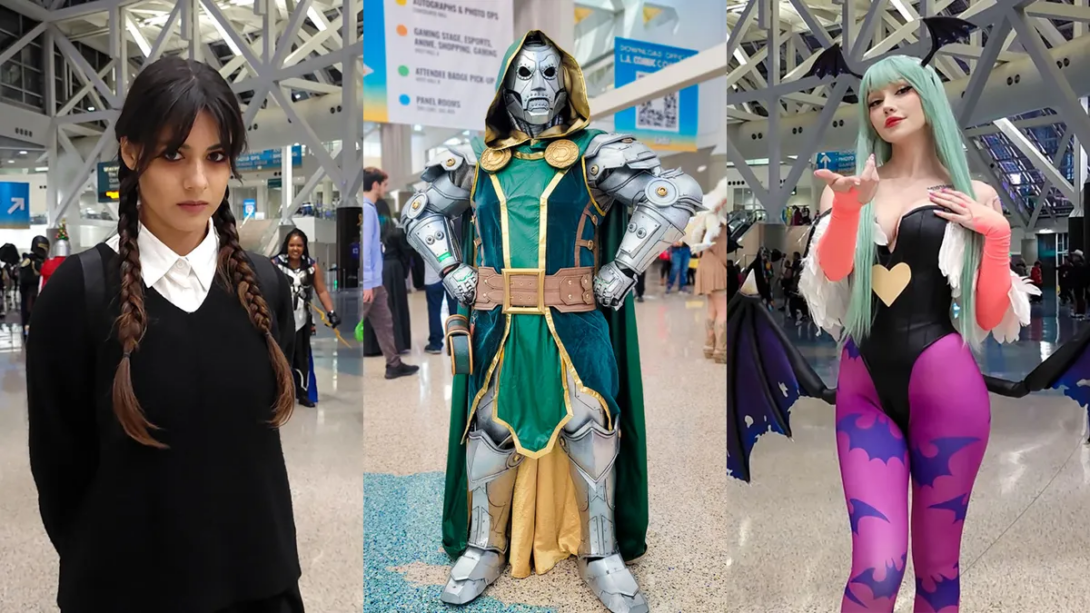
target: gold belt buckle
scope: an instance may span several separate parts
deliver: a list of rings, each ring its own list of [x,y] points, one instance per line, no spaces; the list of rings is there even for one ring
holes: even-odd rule
[[[506,268],[502,270],[504,285],[504,292],[502,312],[506,314],[536,314],[545,315],[544,292],[545,270],[536,268]],[[517,276],[536,276],[537,306],[511,306],[511,288],[510,279]]]

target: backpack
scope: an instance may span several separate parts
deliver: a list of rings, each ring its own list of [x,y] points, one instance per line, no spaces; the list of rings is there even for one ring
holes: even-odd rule
[[[87,310],[90,322],[99,321],[106,310],[107,304],[105,293],[105,284],[102,255],[97,247],[93,247],[74,256],[80,261],[83,273]],[[270,306],[275,303],[271,301],[270,297],[279,296],[279,286],[281,274],[275,267],[269,259],[245,252],[257,278],[258,285]]]

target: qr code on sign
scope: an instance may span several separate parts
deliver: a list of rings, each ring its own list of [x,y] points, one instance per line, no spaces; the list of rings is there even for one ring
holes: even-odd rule
[[[636,128],[640,130],[653,130],[675,132],[679,132],[678,105],[679,92],[673,92],[661,98],[655,99],[642,103],[637,109]],[[653,73],[643,72],[636,72],[636,79],[642,78]]]

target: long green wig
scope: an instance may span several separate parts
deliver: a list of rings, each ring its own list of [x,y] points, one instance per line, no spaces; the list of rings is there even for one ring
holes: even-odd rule
[[[927,125],[934,137],[938,159],[950,174],[955,189],[975,199],[959,128],[938,74],[929,66],[921,66],[918,58],[894,55],[875,63],[864,74],[858,94],[859,123],[860,127],[856,147],[857,175],[861,174],[870,155],[874,154],[878,165],[886,164],[892,156],[892,146],[878,135],[869,118],[868,97],[871,92],[903,79],[914,88],[920,97]],[[877,262],[874,230],[875,212],[873,201],[862,208],[857,237],[850,303],[844,324],[847,335],[858,342],[868,335],[873,321],[871,268]],[[978,340],[975,328],[975,296],[974,279],[981,260],[983,241],[977,233],[969,232],[961,276],[961,294],[957,301],[960,312],[956,322],[963,338],[973,344]]]

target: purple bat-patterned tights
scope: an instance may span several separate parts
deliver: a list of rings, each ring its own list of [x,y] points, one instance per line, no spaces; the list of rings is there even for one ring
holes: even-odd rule
[[[912,477],[912,556],[916,579],[915,612],[957,612],[959,604],[959,556],[962,531],[972,487],[985,452],[990,428],[989,398],[983,379],[971,352],[958,334],[950,334],[930,345],[914,362],[907,392],[909,411],[906,433],[883,411],[872,378],[854,346],[849,341],[841,358],[836,409],[838,455],[852,533],[852,566],[842,601],[842,612],[892,612],[906,567],[908,539],[908,481]]]

